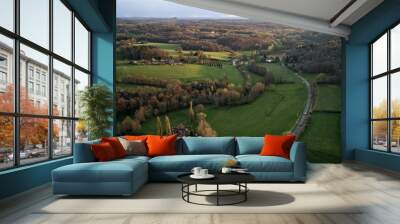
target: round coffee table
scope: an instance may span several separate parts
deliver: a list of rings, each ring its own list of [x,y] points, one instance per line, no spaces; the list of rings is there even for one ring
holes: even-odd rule
[[[189,203],[201,205],[214,205],[219,206],[228,205],[232,205],[244,202],[247,200],[247,194],[249,190],[246,184],[255,180],[254,176],[250,174],[237,173],[221,174],[223,173],[212,174],[216,176],[211,179],[194,179],[190,177],[191,173],[188,174],[184,174],[177,177],[177,180],[182,183],[182,199]],[[190,196],[216,197],[216,204],[206,204],[194,202],[190,200]],[[221,203],[221,197],[232,197],[234,196],[240,196],[240,199],[236,201],[228,203]],[[215,185],[217,189],[213,190],[198,190],[197,185]],[[220,189],[220,185],[234,185],[238,186],[237,190],[228,190]],[[193,191],[190,190],[190,186],[195,186],[195,190]],[[216,194],[205,194],[210,192],[214,192]]]

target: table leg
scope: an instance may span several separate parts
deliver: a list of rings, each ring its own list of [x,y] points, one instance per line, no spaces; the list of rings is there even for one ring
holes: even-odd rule
[[[219,184],[217,184],[217,206],[219,206]]]
[[[247,195],[248,191],[247,187],[247,183],[245,183],[245,201],[247,201]]]
[[[187,197],[187,201],[190,202],[189,198],[190,192],[190,184],[188,184],[187,187],[187,192],[188,190]]]
[[[184,185],[182,182],[181,189],[182,199],[184,199]]]
[[[195,184],[195,192],[197,192],[198,191],[197,184]]]

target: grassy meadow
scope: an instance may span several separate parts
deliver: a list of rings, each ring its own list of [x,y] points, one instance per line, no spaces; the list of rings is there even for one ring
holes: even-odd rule
[[[341,152],[340,154],[341,146],[340,121],[340,113],[328,113],[315,111],[312,115],[308,125],[300,140],[306,143],[307,149],[307,157],[310,162],[319,163],[341,163]]]
[[[137,46],[152,46],[157,47],[167,52],[172,56],[174,57],[178,56],[178,52],[181,47],[179,44],[165,43],[161,43],[147,42],[149,43],[135,44]],[[231,53],[226,51],[217,52],[213,51],[207,51],[203,52],[206,56],[212,59],[218,60],[225,61],[229,60],[231,56]],[[192,52],[194,52],[195,51],[190,51],[182,50],[183,55],[188,55]]]
[[[318,86],[318,93],[317,102],[313,113],[306,129],[300,139],[306,143],[307,147],[308,159],[310,162],[339,163],[341,162],[341,152],[340,154],[341,146],[340,122],[341,116],[341,90],[339,85],[331,85],[323,84]]]
[[[184,82],[188,82],[204,80],[215,80],[222,79],[226,76],[229,81],[237,85],[242,85],[244,81],[242,76],[238,70],[232,65],[225,62],[222,68],[221,68],[204,65],[193,64],[171,65],[128,65],[126,64],[117,66],[118,73],[117,80],[119,83],[124,76],[133,76],[151,78],[165,79],[170,80],[180,80]]]
[[[318,85],[318,93],[317,104],[315,110],[320,111],[325,111],[340,112],[341,110],[341,88],[339,85],[325,84],[321,84],[323,85]]]
[[[293,84],[273,85],[255,101],[249,104],[236,106],[226,106],[222,107],[212,106],[206,106],[205,112],[207,115],[207,120],[219,136],[262,136],[266,133],[277,134],[281,134],[290,130],[297,119],[298,115],[302,112],[307,95],[307,91],[300,79],[292,75],[291,71],[278,65],[269,64],[268,66],[274,69],[276,77],[289,78],[296,83]],[[186,109],[167,114],[174,125],[181,123],[188,124],[189,122]],[[156,133],[156,119],[150,119],[143,124],[142,129],[143,133]]]
[[[295,122],[299,114],[303,109],[304,105],[303,103],[306,98],[306,88],[295,83],[294,85],[281,85],[273,86],[270,90],[266,92],[253,102],[249,104],[237,106],[226,106],[222,107],[210,106],[206,107],[205,112],[207,115],[207,120],[219,136],[262,136],[266,133],[275,134],[281,134],[290,130]],[[176,111],[168,114],[168,115],[174,125],[181,123],[189,124],[187,110]],[[142,133],[156,133],[156,119],[152,119],[145,122],[142,127]]]

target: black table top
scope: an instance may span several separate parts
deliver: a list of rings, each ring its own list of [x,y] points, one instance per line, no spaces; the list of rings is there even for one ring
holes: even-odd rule
[[[251,182],[255,180],[255,178],[253,175],[246,173],[247,174],[239,173],[230,173],[226,174],[218,173],[212,173],[215,177],[211,179],[194,179],[189,176],[193,173],[190,173],[186,174],[178,175],[177,180],[183,183],[190,184],[227,184],[246,183]]]

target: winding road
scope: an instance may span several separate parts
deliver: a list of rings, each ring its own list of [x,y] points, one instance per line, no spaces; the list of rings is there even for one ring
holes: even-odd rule
[[[305,129],[312,112],[316,97],[316,87],[310,84],[310,82],[306,79],[297,73],[294,73],[295,76],[299,78],[303,82],[307,89],[308,95],[307,93],[307,98],[304,109],[302,113],[298,118],[296,122],[291,131],[291,133],[295,134],[297,137],[301,136],[301,135]]]

